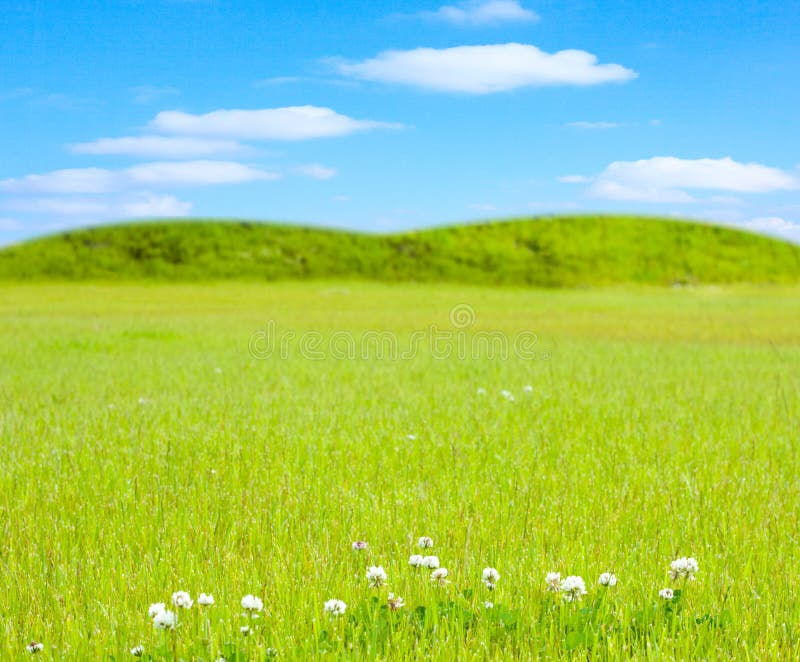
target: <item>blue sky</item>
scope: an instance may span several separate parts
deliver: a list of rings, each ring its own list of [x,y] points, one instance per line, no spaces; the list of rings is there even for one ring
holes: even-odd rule
[[[117,219],[174,216],[218,216],[299,222],[382,232],[498,216],[621,211],[710,219],[800,240],[800,38],[800,2],[634,2],[616,3],[495,0],[407,2],[370,1],[118,0],[5,0],[0,18],[0,244],[58,230]]]

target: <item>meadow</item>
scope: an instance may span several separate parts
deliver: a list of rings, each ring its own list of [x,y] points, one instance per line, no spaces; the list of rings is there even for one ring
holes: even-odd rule
[[[30,659],[29,643],[43,644],[35,659],[98,660],[150,659],[239,660],[283,659],[490,660],[523,659],[751,660],[798,659],[800,605],[796,599],[800,457],[800,290],[797,286],[635,287],[565,290],[314,280],[302,283],[112,284],[0,284],[0,440],[0,660]],[[422,341],[409,356],[335,356],[326,344],[337,331],[360,345],[366,331],[384,331],[405,348],[416,331],[430,331],[497,332],[500,338],[535,333],[529,354],[443,356]],[[267,356],[253,340],[272,323],[288,339],[282,355]],[[686,556],[697,560],[696,580],[669,577],[670,563]],[[408,563],[412,555],[436,556],[446,575]],[[586,594],[573,582],[548,584],[547,573],[583,578]],[[602,573],[614,573],[616,585],[599,585]],[[154,603],[166,604],[155,620],[147,613]],[[200,593],[213,595],[213,604],[200,605]],[[177,614],[178,626],[171,629],[167,611]]]

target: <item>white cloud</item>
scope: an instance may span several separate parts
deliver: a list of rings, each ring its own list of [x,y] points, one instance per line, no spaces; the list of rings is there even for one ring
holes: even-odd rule
[[[157,162],[141,164],[132,167],[124,172],[125,177],[136,184],[184,185],[188,186],[243,183],[261,180],[271,180],[281,177],[276,173],[268,172],[239,163],[226,161],[196,160],[198,161],[166,162]]]
[[[790,190],[800,187],[797,177],[781,170],[756,163],[740,163],[728,157],[717,159],[708,158],[691,160],[674,157],[656,157],[644,160],[612,163],[596,177],[588,192],[592,196],[606,199],[649,202],[668,202],[687,203],[697,200],[686,190],[714,190],[744,193],[764,193],[782,190]]]
[[[186,137],[171,137],[146,135],[137,137],[103,138],[89,142],[73,144],[68,146],[69,151],[79,154],[108,155],[128,155],[144,157],[169,158],[192,158],[222,154],[229,154],[251,152],[252,148],[232,140]]]
[[[17,219],[9,218],[4,218],[0,217],[0,232],[13,232],[22,229],[22,225]]]
[[[320,180],[325,180],[333,178],[337,175],[337,170],[334,168],[325,166],[318,164],[305,164],[293,168],[293,173],[300,175]]]
[[[130,92],[132,96],[134,103],[141,104],[146,104],[168,97],[179,95],[180,91],[172,87],[147,85],[142,85],[130,88]]]
[[[591,179],[585,176],[581,175],[567,175],[556,178],[560,183],[571,184],[587,183],[591,181]]]
[[[220,136],[232,138],[289,141],[338,136],[379,128],[401,128],[400,124],[355,119],[338,113],[326,107],[300,106],[253,110],[217,110],[200,116],[178,111],[165,111],[158,114],[150,125],[162,132],[202,136]]]
[[[77,198],[46,198],[14,200],[4,204],[5,207],[29,214],[45,214],[49,216],[76,217],[82,220],[107,220],[125,218],[165,217],[186,216],[191,210],[192,204],[170,195],[157,195],[150,193],[141,193],[120,198],[85,197]]]
[[[746,229],[766,234],[773,235],[789,239],[793,241],[800,242],[800,224],[791,222],[779,217],[757,217],[745,222],[740,225]]]
[[[576,121],[565,124],[566,127],[584,130],[598,130],[618,128],[624,125],[619,123],[600,121],[593,122],[589,121]]]
[[[484,0],[461,3],[457,6],[447,5],[433,12],[422,12],[418,16],[441,20],[455,25],[466,26],[474,26],[512,22],[532,22],[540,19],[536,13],[521,6],[517,0]]]
[[[409,85],[431,90],[483,94],[511,90],[519,88],[558,85],[592,85],[610,82],[624,82],[638,76],[635,72],[617,64],[599,64],[595,55],[581,50],[563,50],[551,55],[531,45],[515,43],[493,45],[461,46],[444,49],[422,48],[405,51],[385,51],[374,58],[351,64],[339,63],[337,67],[340,73],[361,79]]]
[[[339,194],[341,195],[336,195],[331,198],[332,201],[341,203],[345,202],[349,202],[352,198],[348,195],[347,195]]]
[[[197,160],[189,161],[144,163],[122,170],[113,170],[94,168],[59,170],[41,174],[32,174],[19,178],[0,180],[0,190],[15,193],[46,193],[69,194],[102,193],[126,190],[139,187],[143,184],[163,186],[175,185],[184,186],[228,184],[275,179],[280,175],[235,162]]]
[[[0,180],[0,190],[19,193],[32,192],[63,193],[100,193],[114,190],[116,176],[114,172],[106,169],[94,168],[84,168],[82,169],[64,169],[42,174],[31,174],[24,177]]]
[[[477,211],[490,212],[498,211],[495,205],[483,203],[473,203],[467,205],[467,208]]]

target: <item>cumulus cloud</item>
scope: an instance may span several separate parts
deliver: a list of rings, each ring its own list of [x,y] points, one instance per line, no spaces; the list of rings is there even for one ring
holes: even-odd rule
[[[148,85],[142,85],[130,88],[130,93],[134,102],[138,104],[147,104],[168,97],[174,96],[180,94],[179,90],[172,87]]]
[[[782,218],[782,217],[769,216],[767,217],[757,217],[743,223],[740,225],[746,229],[761,233],[782,237],[796,242],[800,242],[800,223],[793,223]]]
[[[599,121],[592,122],[590,121],[576,121],[565,124],[566,127],[584,130],[598,130],[618,128],[622,126],[622,124],[613,122]]]
[[[325,180],[330,179],[336,176],[337,172],[335,168],[325,166],[318,164],[304,164],[294,168],[293,171],[296,174],[320,180]]]
[[[278,174],[235,162],[221,161],[195,160],[196,161],[155,162],[140,164],[121,170],[93,168],[59,170],[41,174],[33,174],[18,178],[0,180],[0,191],[15,193],[46,193],[69,194],[104,193],[139,188],[143,185],[152,186],[195,186],[239,183],[279,178]]]
[[[669,156],[635,161],[621,161],[612,163],[596,177],[588,192],[594,197],[628,201],[689,203],[697,200],[687,190],[713,190],[743,193],[765,193],[799,188],[800,182],[795,176],[782,170],[757,163],[740,163],[728,157],[717,159],[683,159]]]
[[[167,133],[200,136],[213,136],[244,139],[293,141],[346,135],[367,130],[387,128],[401,128],[401,124],[356,119],[340,114],[329,108],[306,105],[280,108],[249,110],[219,110],[200,115],[196,115],[180,111],[160,111],[151,124],[152,128]]]
[[[22,229],[22,224],[16,219],[4,217],[0,217],[0,232],[13,232]]]
[[[12,200],[4,205],[7,208],[30,214],[45,214],[49,216],[72,217],[95,220],[106,219],[186,216],[191,210],[192,204],[170,195],[157,195],[150,193],[141,193],[119,198],[85,197],[77,198],[45,198]]]
[[[192,158],[222,154],[238,154],[251,152],[252,148],[232,140],[186,137],[175,137],[147,135],[135,137],[101,138],[93,141],[69,145],[67,150],[77,154],[108,155],[127,155],[143,157],[168,158]]]
[[[421,48],[404,51],[385,51],[374,58],[355,63],[337,63],[337,70],[344,75],[366,80],[408,85],[436,91],[482,94],[506,91],[524,87],[567,85],[585,86],[613,82],[625,82],[636,77],[637,73],[618,64],[599,64],[596,55],[580,50],[565,50],[550,54],[530,45],[515,43],[493,45],[461,46],[443,49]]]
[[[436,11],[430,12],[422,12],[417,16],[439,20],[458,26],[478,26],[514,22],[532,22],[539,19],[538,15],[534,12],[521,6],[517,0],[483,0],[443,6]]]

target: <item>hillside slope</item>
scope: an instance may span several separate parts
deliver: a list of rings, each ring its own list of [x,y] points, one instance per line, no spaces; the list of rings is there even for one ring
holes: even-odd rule
[[[359,278],[389,281],[446,281],[472,283],[553,286],[589,286],[622,283],[661,284],[690,283],[800,283],[800,246],[724,227],[670,220],[634,217],[578,216],[498,221],[387,235],[377,235],[276,224],[211,220],[147,222],[89,228],[29,241],[0,251],[0,280],[171,280]]]

